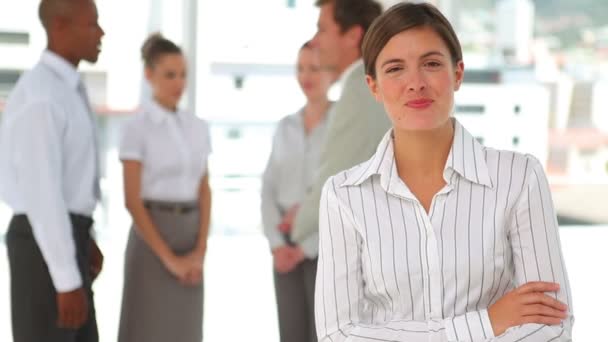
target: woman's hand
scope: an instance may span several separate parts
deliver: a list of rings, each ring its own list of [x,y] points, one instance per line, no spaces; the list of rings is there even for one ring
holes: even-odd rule
[[[188,260],[181,256],[172,255],[165,258],[163,262],[168,271],[174,276],[179,279],[184,278],[190,269],[190,264]]]
[[[272,251],[275,269],[279,273],[283,274],[288,273],[294,270],[305,258],[304,254],[300,247],[296,246],[283,246],[276,248]]]
[[[278,229],[283,233],[287,234],[291,232],[292,226],[296,216],[299,208],[299,204],[295,204],[297,205],[292,206],[285,214],[282,219],[281,223],[279,224]]]
[[[276,271],[281,274],[289,273],[295,268],[295,264],[293,260],[291,247],[287,246],[276,247],[272,252],[274,265]]]
[[[563,319],[567,317],[567,305],[546,294],[546,292],[557,292],[559,289],[559,284],[546,282],[530,282],[521,286],[506,294],[495,303],[489,307],[488,312],[495,336],[501,335],[508,329],[515,326],[532,323],[548,325],[555,325],[560,324]]]
[[[182,285],[189,286],[197,286],[201,284],[203,277],[203,272],[202,268],[196,269],[198,268],[195,268],[189,271],[184,279],[180,281]]]
[[[183,256],[171,255],[164,260],[164,265],[171,274],[177,278],[179,282],[185,285],[192,285],[190,286],[198,285],[202,279],[202,266],[203,257],[193,253],[191,253]]]
[[[183,285],[190,286],[195,286],[199,285],[202,281],[204,260],[206,248],[197,248],[190,253],[184,256],[188,261],[191,267],[190,269],[184,278],[180,279],[180,281]]]

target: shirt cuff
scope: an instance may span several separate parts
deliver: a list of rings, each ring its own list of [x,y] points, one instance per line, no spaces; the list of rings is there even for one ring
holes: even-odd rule
[[[286,245],[286,243],[284,239],[281,235],[280,233],[270,233],[266,235],[269,245],[270,249],[273,250],[276,248]]]
[[[78,267],[76,260],[75,260],[69,264],[71,265],[64,265],[57,267],[49,267],[49,272],[55,288],[58,293],[69,292],[77,289],[82,287],[82,279]]]
[[[318,257],[319,249],[319,237],[318,233],[313,233],[305,239],[300,243],[298,244],[302,250],[307,259],[314,259]]]
[[[318,211],[313,213],[305,201],[303,202],[300,207],[293,223],[291,233],[291,238],[293,242],[299,244],[307,239],[312,233],[318,234],[318,225],[319,221],[318,216]]]
[[[119,154],[119,160],[123,161],[124,160],[133,160],[138,161],[142,160],[141,154],[140,156],[139,153],[133,152],[124,151]]]
[[[495,337],[489,316],[487,310],[483,310],[471,312],[446,320],[446,333],[449,341],[473,340],[472,341],[484,340]]]

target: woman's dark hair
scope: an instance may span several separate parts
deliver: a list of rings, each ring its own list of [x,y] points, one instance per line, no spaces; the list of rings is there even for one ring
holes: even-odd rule
[[[142,58],[146,67],[151,68],[156,64],[160,57],[167,54],[182,54],[181,48],[171,41],[165,38],[159,33],[156,33],[149,36],[144,43],[141,49]]]
[[[375,65],[379,54],[384,47],[392,37],[404,31],[415,28],[424,27],[428,27],[437,33],[446,45],[450,53],[452,62],[455,64],[463,60],[461,45],[453,28],[449,22],[436,7],[428,3],[415,3],[405,2],[393,6],[375,20],[366,34],[363,40],[362,51],[366,74],[376,79],[376,70]]]

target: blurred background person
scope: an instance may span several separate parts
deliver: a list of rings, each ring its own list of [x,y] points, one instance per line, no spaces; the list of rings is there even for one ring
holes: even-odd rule
[[[142,55],[145,66],[145,76],[151,86],[153,98],[142,105],[142,111],[126,125],[120,151],[120,158],[123,162],[125,202],[133,221],[125,255],[124,288],[118,340],[122,342],[145,341],[149,342],[162,341],[198,342],[202,341],[203,285],[202,276],[209,229],[211,202],[211,193],[208,179],[207,160],[211,151],[209,129],[206,122],[192,114],[179,109],[178,104],[186,85],[186,63],[181,48],[158,34],[149,37],[142,47]]]
[[[284,118],[278,123],[273,141],[272,150],[263,176],[261,200],[264,231],[272,251],[274,263],[274,277],[281,342],[306,342],[317,341],[314,322],[314,292],[317,258],[306,258],[301,248],[290,240],[289,233],[294,215],[300,202],[313,182],[318,167],[319,153],[324,142],[328,116],[331,105],[327,93],[332,81],[333,73],[321,67],[317,50],[308,41],[300,49],[297,60],[297,76],[298,82],[306,98],[306,104],[297,112]]]
[[[99,25],[96,4],[90,0],[43,0],[39,6],[39,16],[47,35],[47,47],[36,66],[22,76],[8,100],[2,123],[1,181],[3,198],[13,210],[14,216],[10,222],[6,241],[10,266],[13,339],[18,342],[52,341],[57,342],[98,341],[98,334],[91,283],[100,272],[103,258],[90,233],[93,223],[92,214],[100,197],[97,133],[95,119],[81,77],[76,69],[82,60],[93,63],[97,61],[104,32]]]
[[[319,58],[321,66],[335,71],[340,77],[338,85],[341,90],[340,97],[333,106],[327,129],[327,136],[321,152],[318,171],[312,184],[296,214],[290,238],[301,247],[307,258],[315,258],[318,254],[319,201],[322,187],[328,177],[342,170],[347,169],[369,158],[374,152],[377,145],[390,125],[381,105],[370,94],[366,84],[363,63],[361,57],[361,44],[365,33],[375,18],[381,14],[382,8],[379,2],[371,0],[317,0],[316,5],[320,8],[317,26],[318,30],[312,41],[312,45],[319,50]]]

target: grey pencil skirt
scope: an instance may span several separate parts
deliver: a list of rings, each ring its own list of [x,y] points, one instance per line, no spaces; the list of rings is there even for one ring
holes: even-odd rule
[[[135,227],[131,227],[125,255],[124,283],[118,342],[167,342],[171,341],[188,342],[202,342],[203,302],[203,285],[194,287],[181,285],[175,277],[167,270],[159,259],[139,236]],[[195,248],[199,232],[200,213],[195,203],[146,202],[151,217],[162,237],[176,254],[186,254]],[[193,208],[188,211],[172,210],[177,204]]]

